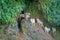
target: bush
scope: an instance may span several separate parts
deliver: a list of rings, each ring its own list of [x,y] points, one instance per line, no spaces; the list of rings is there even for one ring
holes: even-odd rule
[[[53,24],[60,25],[60,1],[58,0],[40,0],[41,5],[44,13],[44,18],[48,20],[47,21]]]
[[[23,1],[15,0],[0,0],[0,24],[4,24],[15,23],[16,22],[16,18],[18,14],[22,11],[25,6],[24,2]]]

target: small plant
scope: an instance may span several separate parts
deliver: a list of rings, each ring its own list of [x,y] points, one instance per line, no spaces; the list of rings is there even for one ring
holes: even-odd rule
[[[1,25],[0,27],[0,31],[2,29]]]

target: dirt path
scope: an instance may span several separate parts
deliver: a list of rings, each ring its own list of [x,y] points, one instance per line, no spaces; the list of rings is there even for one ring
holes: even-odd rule
[[[24,34],[20,32],[19,32],[18,36],[18,40],[26,40],[26,38]]]

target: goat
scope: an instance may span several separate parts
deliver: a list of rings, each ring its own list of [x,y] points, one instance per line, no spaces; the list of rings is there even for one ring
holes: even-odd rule
[[[44,31],[48,33],[50,32],[50,28],[47,27],[46,26]]]
[[[30,17],[30,13],[27,14],[26,12],[26,19],[27,21]]]
[[[42,26],[43,26],[43,22],[37,18],[38,19],[36,19],[38,24]]]
[[[53,35],[52,35],[55,39],[56,33],[56,28],[51,27],[53,28],[52,29]]]
[[[56,28],[51,27],[53,28],[52,29],[53,33],[56,32]]]
[[[32,24],[33,25],[35,25],[35,19],[31,18],[30,21]]]

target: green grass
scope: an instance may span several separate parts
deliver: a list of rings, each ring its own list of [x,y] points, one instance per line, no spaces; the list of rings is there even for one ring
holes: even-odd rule
[[[22,22],[22,31],[25,32],[28,30],[26,29],[24,19]]]
[[[2,29],[1,25],[0,27],[0,31]]]
[[[35,18],[39,16],[39,11],[37,7],[32,3],[30,3],[29,10],[31,14],[31,17]]]
[[[58,29],[56,33],[57,37],[56,35],[56,40],[60,40],[60,29],[59,30]]]

